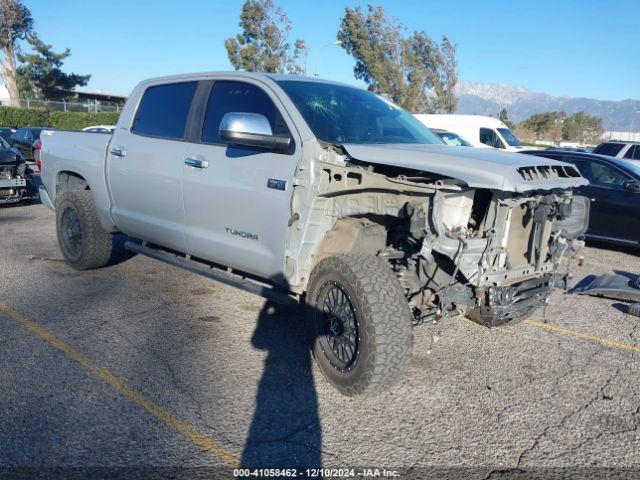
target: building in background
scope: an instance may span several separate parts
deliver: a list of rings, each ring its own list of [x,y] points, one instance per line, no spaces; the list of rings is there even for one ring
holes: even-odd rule
[[[605,131],[601,137],[602,140],[613,140],[634,141],[640,141],[640,132],[620,131]]]
[[[72,111],[83,112],[92,112],[107,111],[120,112],[128,96],[104,93],[98,90],[93,92],[68,90],[60,90],[61,98],[54,100],[43,100],[24,98],[20,100],[21,106],[29,108],[44,108],[48,110]],[[11,102],[6,86],[0,84],[0,105],[9,106]]]
[[[8,90],[5,85],[0,85],[0,105],[9,105],[10,103],[10,99]]]

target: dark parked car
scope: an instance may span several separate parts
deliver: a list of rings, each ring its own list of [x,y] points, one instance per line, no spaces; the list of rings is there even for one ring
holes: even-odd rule
[[[576,193],[587,196],[591,199],[591,209],[589,227],[586,237],[618,243],[640,245],[640,166],[637,162],[598,154],[549,150],[541,151],[536,150],[521,152],[526,154],[540,156],[556,160],[564,161],[576,165],[583,176],[589,180],[590,184],[576,189]]]
[[[34,197],[37,193],[31,177],[32,171],[26,163],[23,157],[16,148],[12,146],[5,140],[0,137],[0,205],[17,203],[28,197]]]
[[[11,137],[11,143],[17,148],[27,161],[34,162],[35,145],[36,139],[37,141],[43,128],[31,127],[21,127],[15,131]]]
[[[6,127],[2,127],[1,129],[0,127],[0,137],[5,140],[9,142],[11,142],[11,137],[15,131],[14,129]]]
[[[589,147],[549,147],[549,150],[568,152],[590,153],[593,153],[593,149]]]

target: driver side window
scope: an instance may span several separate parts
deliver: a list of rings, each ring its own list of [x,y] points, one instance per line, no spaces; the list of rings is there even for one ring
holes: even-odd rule
[[[480,128],[479,138],[481,143],[496,148],[500,148],[504,149],[505,147],[495,131],[495,130],[488,128]]]
[[[623,188],[625,182],[632,179],[623,172],[611,166],[595,161],[585,162],[584,167],[579,165],[578,167],[580,171],[589,181],[592,185],[597,186],[611,188]]]
[[[204,143],[221,144],[226,144],[219,136],[219,129],[222,118],[227,113],[232,112],[255,113],[262,115],[269,121],[273,135],[290,136],[288,128],[278,109],[271,99],[261,88],[248,83],[233,81],[215,81],[208,102],[201,139]]]
[[[614,186],[623,187],[624,182],[631,179],[622,172],[610,166],[599,163],[592,163],[591,170],[593,179],[593,183],[605,186]]]

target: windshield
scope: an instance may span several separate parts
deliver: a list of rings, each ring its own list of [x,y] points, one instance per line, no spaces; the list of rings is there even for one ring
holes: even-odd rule
[[[11,148],[11,146],[4,138],[0,137],[0,144],[1,148]]]
[[[511,130],[507,128],[499,128],[497,129],[507,143],[511,146],[522,146],[521,142],[519,140]]]
[[[317,138],[325,142],[333,144],[442,144],[441,140],[408,112],[372,93],[358,88],[317,82],[293,81],[279,81],[278,83],[293,102]]]
[[[438,134],[445,144],[451,146],[471,146],[471,144],[467,141],[458,135],[454,133],[448,132],[442,132]]]
[[[633,160],[625,159],[621,161],[623,162],[625,167],[633,173],[639,178],[640,178],[640,160]]]

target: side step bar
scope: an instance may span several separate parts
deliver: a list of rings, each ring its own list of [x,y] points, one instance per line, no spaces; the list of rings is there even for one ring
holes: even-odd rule
[[[289,305],[298,303],[298,299],[293,295],[275,288],[220,269],[209,265],[191,260],[187,257],[182,257],[157,248],[148,247],[145,243],[141,244],[131,241],[126,241],[124,246],[127,250],[150,257],[180,268],[206,277],[219,282],[271,300],[278,304]]]

